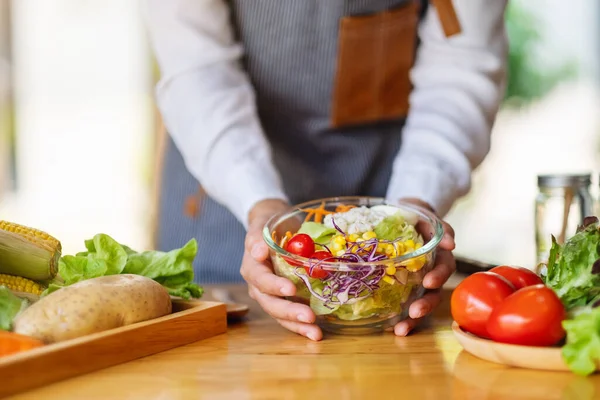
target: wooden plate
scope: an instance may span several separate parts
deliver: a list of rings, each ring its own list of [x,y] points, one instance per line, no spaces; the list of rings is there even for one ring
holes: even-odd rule
[[[571,371],[563,360],[560,348],[539,347],[515,345],[500,343],[478,337],[462,330],[456,322],[453,322],[452,327],[454,335],[466,352],[484,360],[513,367],[553,371]],[[597,362],[596,371],[600,370],[600,362]]]
[[[69,378],[133,360],[205,339],[226,332],[227,328],[226,304],[206,301],[180,301],[174,300],[172,314],[163,317],[52,344],[31,350],[0,358],[0,398]]]

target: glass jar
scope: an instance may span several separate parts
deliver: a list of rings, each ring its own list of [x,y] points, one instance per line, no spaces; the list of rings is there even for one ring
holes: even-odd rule
[[[558,243],[562,244],[567,239],[575,234],[578,226],[582,224],[584,218],[594,214],[594,203],[590,192],[591,174],[583,174],[579,175],[538,175],[538,193],[535,204],[536,260],[538,264],[547,261],[548,254],[552,243],[551,236],[555,237]]]

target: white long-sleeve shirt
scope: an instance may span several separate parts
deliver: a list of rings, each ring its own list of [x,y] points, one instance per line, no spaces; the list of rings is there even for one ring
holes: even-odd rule
[[[167,128],[183,157],[188,170],[214,199],[229,209],[243,225],[247,226],[247,216],[254,204],[263,199],[276,198],[288,200],[283,190],[280,176],[271,159],[271,150],[258,117],[253,89],[240,63],[243,50],[234,37],[229,8],[224,0],[145,0],[146,20],[154,50],[161,70],[161,78],[156,89],[157,102]],[[419,29],[420,45],[411,75],[414,88],[410,98],[410,110],[403,133],[402,147],[395,159],[386,197],[390,202],[406,197],[418,198],[432,205],[441,216],[445,215],[456,200],[470,190],[472,170],[480,164],[489,151],[491,129],[503,95],[508,46],[503,17],[508,0],[453,0],[463,33],[448,39],[444,36],[435,8],[431,5]]]

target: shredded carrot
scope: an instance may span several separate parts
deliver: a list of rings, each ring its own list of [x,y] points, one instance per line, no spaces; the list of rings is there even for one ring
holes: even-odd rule
[[[309,221],[311,217],[313,218],[315,222],[321,223],[323,219],[324,216],[329,214],[333,214],[333,212],[325,209],[325,204],[323,201],[320,206],[316,208],[312,208],[302,209],[301,211],[307,212],[307,214],[305,218],[305,221]]]
[[[292,233],[289,231],[288,230],[285,234],[285,235],[288,240],[292,238]]]
[[[274,243],[275,242],[276,244],[276,232],[274,231],[272,231],[271,237]]]
[[[310,221],[310,219],[314,216],[314,212],[313,211],[309,211],[309,209],[305,210],[301,210],[307,212],[308,210],[308,212],[305,218],[305,222]]]
[[[335,212],[337,213],[342,212],[346,212],[353,208],[357,207],[353,205],[345,205],[341,204],[337,206]]]

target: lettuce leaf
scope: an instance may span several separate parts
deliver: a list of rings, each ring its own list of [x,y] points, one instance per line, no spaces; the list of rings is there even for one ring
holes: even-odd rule
[[[571,370],[576,374],[585,376],[594,372],[597,364],[600,360],[600,308],[589,309],[589,307],[587,312],[581,312],[573,319],[563,321],[563,326],[567,334],[566,344],[562,349],[562,354],[565,361]]]
[[[3,286],[0,286],[0,330],[10,330],[14,319],[19,313],[27,307],[29,303],[26,299],[22,299],[16,296],[7,288]]]
[[[197,252],[197,243],[194,238],[186,243],[182,248],[173,250],[167,253],[156,251],[147,251],[140,253],[131,253],[128,257],[123,273],[142,275],[152,279],[156,281],[168,289],[169,293],[174,296],[182,297],[187,299],[191,297],[197,298],[202,295],[202,291],[198,285],[192,283],[194,278],[193,266],[193,262]]]
[[[275,258],[274,267],[277,274],[289,280],[296,285],[303,282],[295,273],[295,267],[289,264],[280,256]]]
[[[330,314],[334,312],[340,308],[340,306],[336,305],[325,306],[324,302],[323,302],[318,298],[314,296],[310,296],[310,307],[316,315],[326,315]]]
[[[374,291],[373,296],[364,299],[352,304],[346,304],[335,310],[335,315],[340,319],[349,321],[371,317],[376,314],[384,314],[394,312],[401,312],[403,303],[407,300],[411,292],[413,285],[389,284],[382,281],[380,288]]]
[[[409,224],[401,214],[397,213],[386,217],[378,224],[375,226],[374,231],[377,235],[378,239],[393,241],[399,238],[403,238],[403,240],[413,239],[417,243],[419,237],[413,225]]]
[[[125,266],[127,259],[127,255],[124,249],[113,239],[109,236],[104,234],[98,234],[93,239],[86,241],[86,245],[88,252],[73,256],[63,256],[59,262],[59,273],[67,286],[85,279],[89,279],[102,276],[120,274]]]
[[[303,233],[308,235],[312,238],[315,243],[324,244],[326,245],[337,232],[335,228],[328,227],[323,224],[311,221],[308,221],[303,223],[297,233]]]
[[[561,299],[567,310],[588,305],[600,295],[600,262],[596,262],[600,259],[600,232],[597,221],[582,229],[566,241],[562,246],[557,243],[554,237],[552,237],[552,245],[546,267],[546,272],[542,277],[546,285],[553,289]],[[596,263],[599,267],[595,268]]]
[[[187,299],[191,297],[198,298],[202,296],[204,290],[194,282],[193,262],[198,249],[196,240],[192,239],[181,248],[169,252],[151,251],[146,251],[139,253],[129,247],[122,245],[106,234],[97,234],[94,238],[84,241],[87,251],[78,253],[74,256],[70,255],[63,256],[59,262],[59,275],[62,281],[53,282],[42,295],[46,295],[65,286],[73,284],[80,281],[108,275],[125,274],[133,274],[145,276],[156,281],[166,288],[171,295]]]

